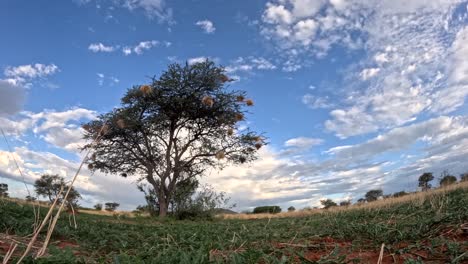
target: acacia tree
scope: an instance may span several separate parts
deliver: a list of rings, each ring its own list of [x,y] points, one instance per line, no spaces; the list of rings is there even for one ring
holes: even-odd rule
[[[239,122],[244,120],[246,112],[244,106],[254,105],[252,100],[245,100],[245,92],[226,89],[226,85],[230,80],[225,74],[225,70],[208,61],[191,65],[171,64],[159,79],[153,78],[150,84],[137,86],[129,89],[121,101],[121,106],[84,125],[86,139],[99,138],[96,142],[88,144],[83,148],[91,150],[92,154],[88,162],[90,169],[124,176],[133,175],[138,177],[139,182],[144,181],[150,184],[156,193],[159,205],[159,216],[164,217],[167,213],[169,204],[176,190],[176,185],[183,180],[200,176],[209,168],[221,168],[230,163],[244,163],[254,160],[256,151],[264,144],[261,136],[249,130],[236,130]]]
[[[365,195],[365,198],[367,202],[370,202],[378,200],[378,198],[383,196],[383,190],[379,189],[374,189],[376,190],[372,190],[368,191]]]
[[[64,178],[57,175],[53,175],[45,174],[35,181],[34,185],[35,191],[38,196],[42,196],[48,198],[51,203],[54,201],[59,194],[62,186],[64,190],[58,199],[59,204],[62,201],[65,195],[65,191],[68,187],[65,182]],[[81,197],[78,191],[72,186],[66,202],[67,206],[71,206],[76,207],[78,206],[78,201]]]
[[[451,175],[445,175],[440,181],[440,183],[439,181],[440,186],[444,187],[448,186],[457,182],[457,178],[455,176]]]
[[[418,186],[422,188],[422,191],[427,191],[427,190],[431,189],[432,186],[430,182],[434,179],[434,177],[432,173],[426,172],[421,175],[418,180]]]
[[[321,200],[320,203],[322,204],[324,209],[326,209],[337,206],[337,203],[335,202],[331,199],[323,199],[325,200]]]

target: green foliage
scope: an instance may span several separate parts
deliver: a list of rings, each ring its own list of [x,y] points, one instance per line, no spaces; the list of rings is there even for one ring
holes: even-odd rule
[[[423,191],[427,191],[427,190],[431,189],[432,186],[430,182],[434,179],[434,177],[432,173],[426,172],[421,175],[418,180],[418,186],[422,188]]]
[[[103,207],[102,203],[98,203],[94,205],[94,209],[100,211],[104,208]]]
[[[326,209],[337,206],[337,203],[330,199],[323,199],[325,200],[321,200],[320,202],[322,205],[324,209]]]
[[[225,74],[224,68],[216,66],[211,60],[200,63],[183,65],[173,64],[158,78],[153,78],[149,84],[135,86],[127,91],[121,101],[121,106],[84,125],[86,139],[101,139],[96,142],[88,144],[83,148],[91,150],[93,154],[88,162],[90,169],[125,176],[138,176],[140,181],[147,182],[156,194],[160,216],[165,216],[169,209],[172,197],[176,197],[177,184],[187,179],[201,177],[210,167],[222,168],[227,165],[249,162],[255,159],[257,150],[265,143],[261,136],[249,130],[237,130],[240,121],[244,120],[246,112],[245,107],[251,105],[248,100],[244,100],[245,92],[227,89],[226,85],[230,80]],[[221,159],[227,162],[217,162]]]
[[[112,212],[116,210],[120,205],[119,203],[113,202],[108,202],[103,205],[105,205],[105,209],[106,211],[110,211]]]
[[[366,193],[365,196],[366,201],[369,202],[376,201],[378,198],[383,196],[383,190],[379,189],[374,189],[376,190],[371,190]]]
[[[265,213],[271,213],[273,214],[282,212],[281,211],[281,207],[277,206],[258,206],[260,207],[255,207],[253,211],[254,214]]]
[[[26,263],[212,263],[297,263],[298,259],[304,263],[312,263],[305,258],[307,252],[324,252],[320,259],[314,263],[354,263],[342,261],[348,254],[338,248],[342,241],[351,243],[355,252],[379,252],[381,245],[385,242],[385,253],[396,257],[425,249],[428,255],[424,261],[429,263],[432,257],[436,259],[435,263],[466,263],[466,242],[455,240],[449,236],[445,241],[439,238],[448,230],[457,230],[468,218],[466,207],[468,203],[467,189],[456,189],[444,194],[436,194],[420,202],[410,201],[374,209],[360,208],[311,215],[305,217],[249,220],[187,221],[160,220],[153,218],[144,218],[122,219],[104,216],[77,214],[78,230],[70,225],[67,217],[60,218],[52,238],[52,244],[57,240],[77,243],[77,247],[70,250],[63,249],[51,250],[46,257]],[[18,204],[3,200],[0,204],[0,232],[24,236],[31,234],[34,215],[31,206]],[[210,257],[215,251],[220,252],[218,261],[210,261]],[[357,259],[355,263],[368,263],[366,259]],[[302,247],[286,246],[292,242]],[[40,214],[43,218],[47,210],[41,210]],[[332,238],[336,242],[324,243]],[[427,240],[438,237],[440,241]],[[286,243],[281,248],[278,243]],[[74,252],[74,258],[70,252]]]
[[[59,196],[58,202],[62,201],[68,189],[68,185],[65,182],[64,178],[57,175],[53,175],[45,174],[35,181],[34,185],[35,191],[38,196],[42,196],[48,198],[49,202],[53,202],[60,193],[61,188],[63,188],[62,194]],[[72,186],[67,198],[66,205],[67,207],[72,206],[78,209],[78,200],[81,199],[81,196],[77,190]]]
[[[217,208],[223,207],[228,205],[230,198],[226,196],[224,192],[217,193],[214,188],[208,185],[203,185],[199,190],[194,197],[190,197],[185,203],[180,205],[174,213],[177,220],[197,220],[199,219],[212,220],[216,212]]]
[[[290,206],[287,210],[289,211],[287,212],[292,212],[296,210],[297,209],[293,206]]]
[[[455,176],[449,175],[445,175],[440,181],[440,186],[442,186],[444,187],[448,186],[457,182],[457,178]]]
[[[8,184],[2,183],[0,183],[0,198],[3,197],[9,197],[8,188]]]

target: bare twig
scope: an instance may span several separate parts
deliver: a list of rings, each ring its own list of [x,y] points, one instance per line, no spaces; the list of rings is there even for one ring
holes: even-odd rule
[[[384,252],[385,245],[383,242],[382,244],[379,257],[377,263],[378,264],[382,264]]]

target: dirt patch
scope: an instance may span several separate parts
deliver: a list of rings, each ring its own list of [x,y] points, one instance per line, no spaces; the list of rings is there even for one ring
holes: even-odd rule
[[[377,263],[380,256],[381,248],[370,242],[358,245],[359,247],[353,246],[352,241],[337,240],[330,237],[325,237],[321,238],[316,238],[306,241],[298,241],[294,243],[273,243],[274,247],[285,252],[286,255],[297,254],[296,261],[301,264],[303,260],[315,262],[322,260],[333,260],[339,263]],[[452,261],[446,245],[432,246],[430,240],[418,241],[419,246],[417,247],[408,242],[401,242],[391,245],[386,245],[383,250],[382,259],[382,264],[403,263],[409,259],[420,259],[427,263],[443,263]],[[458,242],[461,247],[461,252],[468,252],[468,248],[467,244],[468,238],[462,228],[458,229],[448,230],[438,238],[452,242]]]

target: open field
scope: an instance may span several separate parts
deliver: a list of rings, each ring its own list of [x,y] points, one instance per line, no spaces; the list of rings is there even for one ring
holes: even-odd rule
[[[222,219],[200,222],[166,220],[162,221],[141,217],[112,216],[83,214],[77,216],[78,230],[71,227],[66,213],[59,221],[47,257],[33,261],[31,257],[26,263],[237,263],[377,263],[382,249],[382,263],[468,263],[468,209],[468,185],[464,183],[449,188],[437,190],[428,193],[381,201],[361,206],[354,206],[347,209],[336,209],[303,215],[288,214],[293,217],[254,219]],[[33,214],[30,206],[3,200],[0,204],[0,255],[4,255],[13,240],[19,243],[27,242],[26,236],[32,232]],[[17,255],[24,250],[24,244],[17,251]]]

